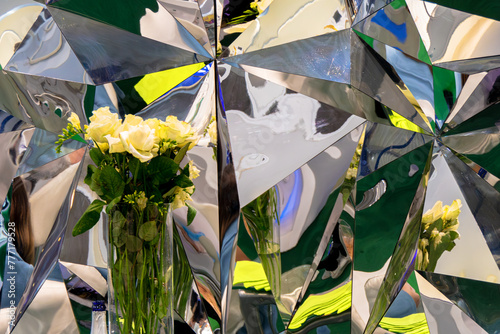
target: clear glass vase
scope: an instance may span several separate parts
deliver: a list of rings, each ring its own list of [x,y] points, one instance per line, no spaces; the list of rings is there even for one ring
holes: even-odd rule
[[[152,203],[142,206],[135,204],[120,204],[115,206],[108,216],[108,319],[109,323],[108,330],[110,334],[146,334],[173,333],[172,292],[172,243],[172,216],[169,204],[160,208]]]
[[[277,187],[273,187],[242,208],[242,212],[243,220],[254,242],[260,260],[269,282],[272,291],[276,298],[280,298],[281,292],[281,265],[279,215],[279,201]]]

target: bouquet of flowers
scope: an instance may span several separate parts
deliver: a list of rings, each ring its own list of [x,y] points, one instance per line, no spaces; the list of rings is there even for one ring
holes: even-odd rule
[[[71,114],[70,122],[57,142],[59,150],[64,141],[77,135],[84,135],[86,140],[91,140],[95,147],[88,152],[95,165],[89,164],[84,182],[101,198],[93,201],[73,229],[73,236],[78,235],[92,228],[98,221],[104,208],[109,218],[109,265],[111,278],[110,290],[115,297],[109,300],[115,304],[119,328],[121,333],[156,333],[171,306],[170,296],[172,244],[171,226],[167,222],[169,207],[173,210],[184,206],[188,207],[187,222],[191,223],[196,213],[195,209],[187,203],[195,190],[192,180],[199,176],[199,171],[191,161],[181,164],[188,150],[197,144],[198,137],[188,123],[177,120],[175,116],[168,116],[165,121],[153,118],[145,120],[137,116],[127,114],[123,121],[106,107],[94,111],[89,124],[82,128],[76,114]]]

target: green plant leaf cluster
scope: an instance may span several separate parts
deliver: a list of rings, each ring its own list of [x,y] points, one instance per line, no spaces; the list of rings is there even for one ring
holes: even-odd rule
[[[105,154],[97,147],[91,149],[89,154],[94,164],[89,164],[84,182],[101,198],[93,201],[76,225],[73,230],[73,237],[86,232],[98,222],[103,208],[110,214],[114,206],[121,203],[127,203],[131,205],[138,204],[133,202],[139,199],[139,194],[143,194],[143,201],[151,202],[161,207],[174,201],[176,189],[193,187],[193,183],[190,178],[189,163],[181,168],[180,163],[186,154],[189,144],[177,150],[171,149],[143,164],[129,153],[109,153]],[[126,243],[131,249],[139,247],[139,241],[133,238],[122,238],[117,236],[119,244]],[[144,226],[142,232],[145,241],[151,241],[155,236],[153,230]],[[193,221],[196,211],[193,207],[188,206],[188,225]]]

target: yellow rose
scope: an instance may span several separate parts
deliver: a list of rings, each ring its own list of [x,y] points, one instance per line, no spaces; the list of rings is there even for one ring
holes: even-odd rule
[[[105,137],[108,142],[109,150],[110,153],[119,153],[126,152],[126,150],[122,143],[120,138],[113,137],[110,135],[106,135]]]
[[[192,160],[188,162],[189,166],[189,178],[192,180],[196,179],[200,174],[200,170],[194,165]]]
[[[168,140],[176,143],[177,146],[182,147],[191,142],[190,149],[195,146],[199,138],[195,135],[194,131],[189,123],[183,121],[179,121],[175,116],[168,116],[164,122],[162,122],[159,136],[162,139]]]
[[[80,129],[81,129],[80,120],[77,114],[73,112],[72,112],[68,120],[75,128]]]
[[[159,135],[160,128],[162,123],[159,119],[155,118],[151,118],[144,121],[144,123],[148,125],[151,129],[155,129],[155,133],[156,131]]]
[[[121,120],[119,119],[118,114],[111,113],[108,106],[94,111],[92,116],[90,118],[90,124],[85,127],[86,134],[85,135],[85,139],[92,139],[100,147],[102,151],[107,151],[108,147],[108,142],[105,137],[108,135],[112,135],[121,124]]]
[[[119,134],[120,139],[122,144],[126,151],[130,153],[137,158],[142,162],[148,161],[157,155],[158,144],[154,129],[152,130],[147,124],[141,124],[137,126],[130,126],[128,131],[124,131]]]

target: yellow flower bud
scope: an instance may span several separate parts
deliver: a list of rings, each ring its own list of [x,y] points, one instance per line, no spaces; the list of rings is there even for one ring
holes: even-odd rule
[[[73,112],[72,112],[68,120],[75,128],[80,129],[81,129],[80,120],[77,114]]]

